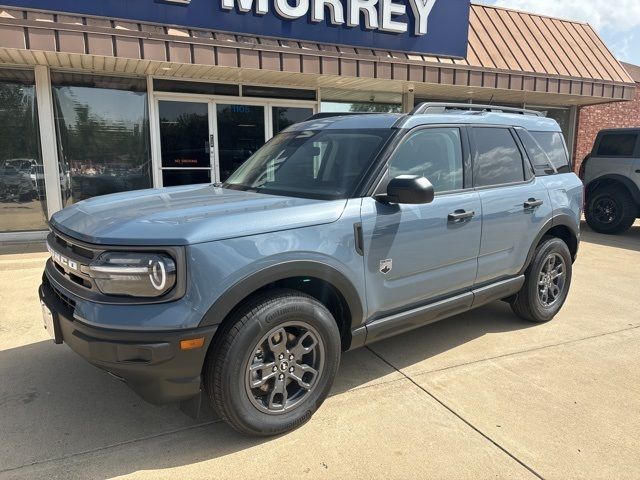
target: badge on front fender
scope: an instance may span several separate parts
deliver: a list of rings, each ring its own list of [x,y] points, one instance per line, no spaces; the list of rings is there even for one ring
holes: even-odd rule
[[[393,264],[392,259],[387,259],[385,260],[381,260],[380,262],[380,266],[379,270],[382,274],[386,275],[390,273],[393,267]]]

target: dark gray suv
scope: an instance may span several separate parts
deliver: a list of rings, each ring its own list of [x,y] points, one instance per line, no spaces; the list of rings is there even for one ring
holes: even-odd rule
[[[597,232],[607,234],[618,234],[627,231],[640,216],[640,128],[622,129],[602,130],[598,135],[591,153],[583,162],[580,170],[580,178],[584,181],[586,202],[585,217],[590,227]]]

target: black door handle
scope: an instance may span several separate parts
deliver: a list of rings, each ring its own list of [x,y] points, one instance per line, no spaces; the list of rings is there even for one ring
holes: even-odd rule
[[[448,220],[449,222],[458,223],[468,220],[474,217],[475,216],[475,212],[474,211],[468,212],[464,210],[457,210],[453,213],[448,214]]]
[[[533,209],[541,206],[545,203],[544,202],[543,200],[538,200],[534,198],[530,199],[524,203],[524,208],[527,209]]]

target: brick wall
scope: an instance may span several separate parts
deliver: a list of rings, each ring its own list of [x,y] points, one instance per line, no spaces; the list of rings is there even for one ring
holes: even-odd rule
[[[598,132],[603,129],[614,128],[619,128],[640,127],[640,83],[638,83],[635,98],[633,101],[611,103],[607,104],[584,107],[580,108],[578,115],[578,120],[577,135],[575,147],[575,153],[576,171],[578,170],[582,161],[591,151]]]

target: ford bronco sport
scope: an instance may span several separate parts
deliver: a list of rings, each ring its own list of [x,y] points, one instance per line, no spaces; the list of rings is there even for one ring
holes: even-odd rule
[[[292,429],[308,421],[329,393],[342,353],[498,300],[509,301],[516,315],[531,322],[549,322],[561,309],[569,291],[578,246],[583,187],[576,174],[569,173],[567,152],[558,123],[535,112],[488,106],[425,103],[408,115],[381,114],[311,118],[274,137],[222,184],[177,187],[118,194],[82,201],[53,215],[48,244],[51,253],[40,290],[45,325],[56,343],[65,343],[92,364],[120,378],[145,399],[154,403],[180,402],[187,413],[197,415],[202,397],[208,398],[219,414],[238,431],[267,436]]]
[[[628,230],[640,216],[640,128],[634,129],[612,129],[599,132],[592,151],[583,162],[580,169],[580,178],[584,181],[586,196],[585,218],[590,227],[597,232],[607,234],[620,234]]]

